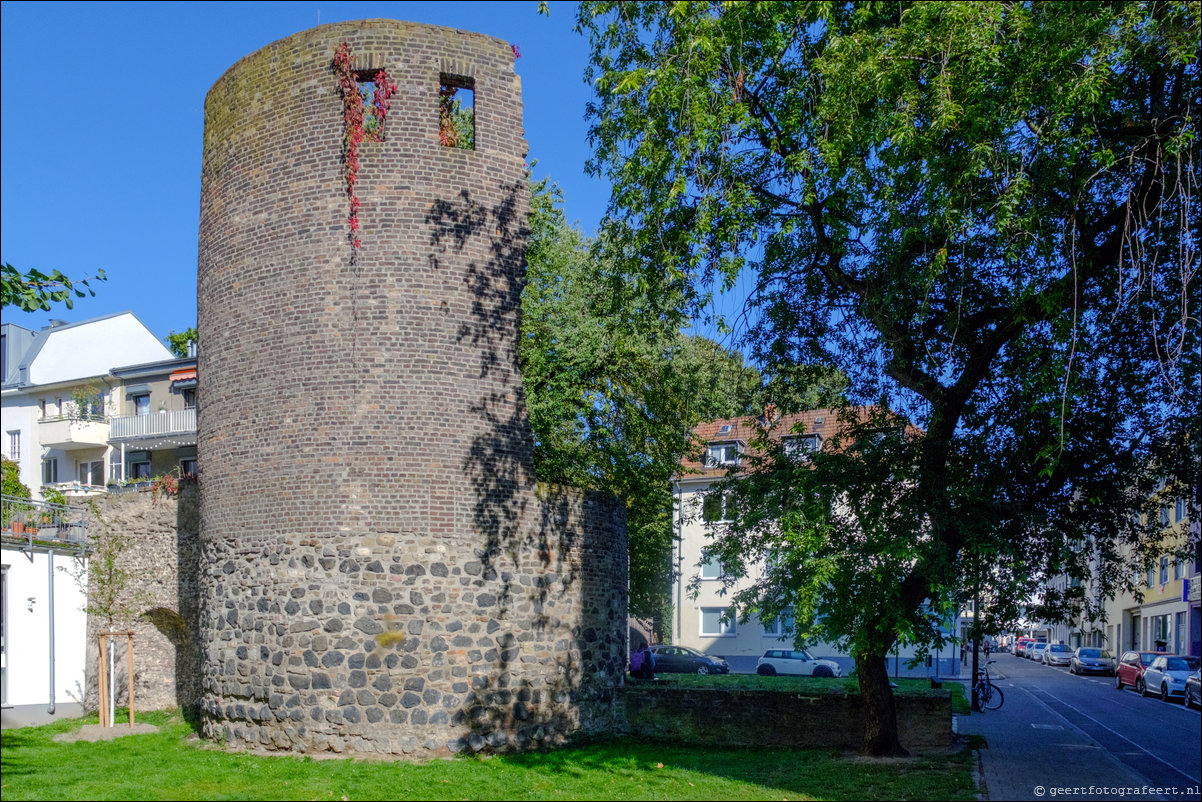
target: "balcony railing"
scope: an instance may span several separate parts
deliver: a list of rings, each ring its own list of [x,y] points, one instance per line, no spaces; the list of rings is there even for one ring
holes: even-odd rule
[[[79,544],[86,540],[86,527],[83,508],[31,500],[2,494],[0,498],[0,518],[4,537],[26,539],[32,548],[34,541]]]
[[[181,410],[167,411],[145,415],[124,416],[110,418],[109,441],[134,440],[151,437],[190,434],[196,434],[196,408]]]

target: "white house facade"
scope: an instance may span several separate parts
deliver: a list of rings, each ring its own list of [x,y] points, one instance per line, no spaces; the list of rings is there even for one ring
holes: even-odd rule
[[[2,360],[0,394],[0,427],[3,455],[19,464],[21,482],[29,487],[35,498],[41,498],[43,486],[79,496],[101,491],[109,479],[126,479],[111,474],[110,416],[117,413],[124,400],[117,391],[123,382],[112,374],[114,367],[169,361],[175,357],[134,314],[125,312],[78,323],[53,325],[35,332],[7,322],[0,327]]]
[[[734,671],[754,670],[757,659],[768,649],[792,648],[793,634],[788,615],[783,620],[761,621],[752,613],[744,622],[742,610],[730,615],[731,596],[762,578],[764,561],[748,561],[745,574],[732,584],[725,579],[723,565],[705,555],[713,527],[730,516],[721,495],[714,490],[730,468],[738,469],[755,430],[764,420],[751,417],[711,421],[697,426],[694,438],[706,446],[702,461],[686,460],[674,481],[674,523],[676,538],[672,598],[674,609],[671,631],[672,642],[728,659]],[[775,431],[783,432],[785,451],[802,456],[808,451],[819,449],[838,424],[834,410],[814,410],[777,419]],[[907,667],[917,652],[911,647],[899,647],[888,661],[889,673],[898,676],[956,676],[960,671],[960,649],[949,645],[938,655],[924,656],[918,667]],[[818,642],[805,646],[815,657],[836,660],[843,668],[844,675],[854,667],[854,660],[830,643]],[[951,620],[945,630],[950,636],[959,630],[959,621]]]

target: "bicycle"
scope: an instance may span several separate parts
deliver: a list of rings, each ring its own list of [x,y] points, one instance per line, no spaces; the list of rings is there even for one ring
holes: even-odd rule
[[[973,690],[977,703],[977,709],[981,711],[1000,709],[1003,703],[1004,696],[1001,690],[991,682],[987,666],[997,661],[989,660],[978,671],[978,680],[974,685]]]

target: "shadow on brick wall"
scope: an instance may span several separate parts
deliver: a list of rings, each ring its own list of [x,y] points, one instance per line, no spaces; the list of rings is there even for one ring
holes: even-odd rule
[[[615,498],[566,487],[539,486],[533,468],[533,444],[518,366],[521,294],[525,275],[525,215],[529,185],[505,185],[501,200],[491,207],[480,205],[464,190],[455,202],[437,202],[429,214],[432,253],[468,249],[482,237],[489,243],[488,252],[468,261],[464,279],[473,302],[470,317],[459,326],[458,341],[478,351],[480,386],[488,388],[469,409],[475,427],[462,471],[474,500],[472,522],[482,545],[476,557],[483,564],[482,589],[496,605],[489,615],[499,624],[487,674],[478,673],[455,721],[467,727],[467,749],[496,751],[559,743],[577,729],[609,729],[606,717],[624,669],[626,596],[625,510]]]

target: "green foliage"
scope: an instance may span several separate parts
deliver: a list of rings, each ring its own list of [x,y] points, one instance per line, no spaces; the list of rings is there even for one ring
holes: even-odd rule
[[[62,505],[66,505],[67,501],[65,494],[58,489],[46,487],[42,489],[43,500],[49,504]]]
[[[104,413],[104,400],[101,386],[94,382],[89,382],[72,390],[70,405],[67,410],[68,416],[74,419],[86,419],[90,417],[102,417]]]
[[[166,338],[169,350],[176,356],[180,358],[184,358],[189,356],[189,345],[195,345],[198,341],[197,327],[193,326],[179,333],[171,331]]]
[[[20,469],[18,463],[5,457],[0,457],[0,493],[11,498],[24,499],[31,499],[31,490],[20,481]],[[24,513],[32,506],[21,502],[17,502],[11,506],[6,502],[2,509],[4,526],[9,526],[11,522],[8,518],[12,512]]]
[[[18,463],[6,457],[0,457],[0,493],[7,496],[27,499],[31,498],[30,489],[20,481],[20,469]]]
[[[723,558],[774,554],[769,579],[736,601],[768,612],[795,605],[800,629],[817,621],[856,656],[862,681],[884,687],[883,658],[897,641],[937,646],[942,622],[975,593],[990,600],[983,626],[995,630],[1012,621],[1041,578],[1059,573],[1092,580],[1101,595],[1131,586],[1131,568],[1170,548],[1154,513],[1157,495],[1191,498],[1190,520],[1197,520],[1202,421],[1198,329],[1197,137],[1199,5],[1187,3],[582,3],[577,24],[591,39],[593,169],[614,182],[607,229],[648,294],[668,299],[664,317],[688,320],[747,269],[757,276],[747,346],[767,374],[792,379],[802,365],[827,372],[846,430],[809,464],[796,466],[772,449],[736,492],[741,514],[715,546]],[[895,720],[868,693],[867,750],[896,751]],[[1094,595],[1079,591],[1045,601],[1048,614],[1098,616]]]
[[[535,465],[539,480],[604,490],[627,502],[631,566],[631,608],[633,615],[664,621],[670,604],[672,517],[671,478],[688,447],[692,427],[699,419],[746,412],[760,382],[759,373],[713,342],[678,334],[672,321],[656,311],[662,299],[651,296],[635,276],[617,269],[618,260],[605,251],[605,243],[592,242],[566,223],[559,189],[545,179],[532,186],[527,282],[522,299],[523,322],[519,355],[531,425],[536,440]]]
[[[104,281],[107,277],[102,269],[97,270],[94,276],[72,280],[56,269],[49,274],[45,274],[35,269],[22,273],[10,264],[4,263],[0,270],[0,307],[16,306],[24,311],[44,310],[49,311],[52,303],[63,302],[68,309],[73,309],[74,299],[96,294],[89,284],[91,280]]]

